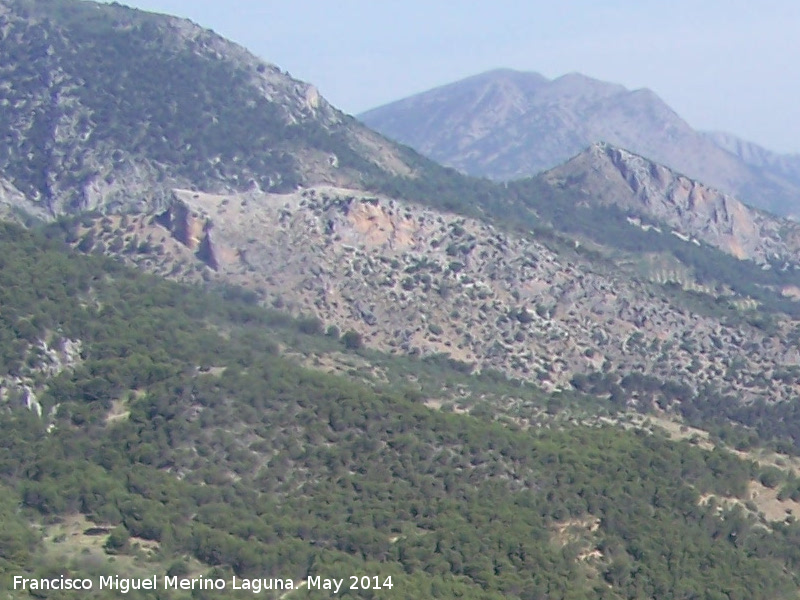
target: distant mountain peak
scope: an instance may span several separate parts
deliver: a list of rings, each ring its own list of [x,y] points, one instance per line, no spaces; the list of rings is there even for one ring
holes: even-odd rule
[[[629,91],[621,84],[607,82],[578,72],[570,72],[550,80],[550,83],[556,86],[589,86],[622,92]]]
[[[495,69],[367,112],[360,116],[366,123],[385,134],[411,146],[437,160],[471,174],[498,179],[511,179],[527,176],[559,164],[593,142],[605,139],[624,147],[625,131],[640,135],[643,120],[657,120],[646,127],[660,130],[690,130],[652,91],[644,89],[631,92],[619,84],[606,82],[575,72],[550,80],[539,74]]]
[[[495,70],[364,112],[360,117],[366,124],[440,162],[469,174],[503,180],[527,177],[556,166],[596,141],[604,140],[642,155],[734,195],[751,204],[783,214],[800,214],[800,158],[791,161],[769,155],[748,145],[697,132],[650,88],[630,90],[619,84],[606,82],[574,72],[549,80],[538,74]]]
[[[519,81],[538,81],[543,83],[548,81],[548,78],[538,72],[530,71],[524,71],[508,68],[495,68],[467,78],[477,80],[481,79],[485,80],[498,79],[504,78]]]

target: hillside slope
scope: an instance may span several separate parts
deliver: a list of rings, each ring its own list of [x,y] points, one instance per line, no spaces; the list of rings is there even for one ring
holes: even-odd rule
[[[408,154],[329,105],[312,86],[298,81],[232,43],[185,20],[109,5],[63,0],[1,0],[0,5],[0,135],[0,173],[42,213],[52,216],[80,210],[152,206],[164,200],[165,190],[177,185],[219,191],[252,189],[293,190],[297,185],[322,182],[359,186],[371,178],[413,174]]]
[[[31,597],[9,585],[14,575],[37,578],[86,577],[96,586],[92,593],[59,591],[57,598],[119,598],[120,589],[99,590],[99,576],[158,577],[159,590],[129,593],[137,599],[250,598],[254,591],[232,589],[233,576],[268,583],[276,578],[298,598],[319,598],[320,591],[307,589],[308,577],[345,579],[368,574],[370,586],[404,600],[424,597],[478,599],[549,597],[578,600],[631,598],[645,590],[660,599],[716,592],[758,600],[791,598],[800,564],[794,551],[800,528],[794,520],[769,520],[744,506],[760,478],[793,494],[797,483],[786,471],[764,470],[729,453],[666,440],[659,433],[572,425],[526,430],[463,414],[449,414],[424,407],[412,386],[404,391],[303,369],[289,356],[305,345],[321,358],[339,343],[241,299],[223,298],[130,271],[108,260],[78,256],[55,243],[6,225],[0,226],[2,378],[31,382],[25,401],[7,387],[0,417],[0,512],[4,523],[0,572],[9,599]],[[210,593],[162,588],[166,573],[179,577],[221,579],[227,587]],[[374,598],[375,590],[355,590],[351,597]],[[42,414],[24,407],[33,394]]]
[[[269,304],[319,318],[325,327],[356,331],[367,346],[400,356],[444,354],[477,371],[495,370],[554,389],[568,389],[586,375],[603,382],[601,396],[613,391],[617,402],[647,410],[665,389],[663,405],[679,411],[706,404],[709,397],[721,393],[731,414],[744,402],[767,401],[789,406],[796,393],[783,371],[800,360],[795,346],[798,303],[781,295],[784,288],[800,281],[795,271],[768,270],[665,232],[646,231],[626,221],[602,220],[592,207],[571,206],[568,216],[573,223],[587,219],[597,232],[643,244],[643,251],[605,250],[607,258],[579,242],[564,242],[545,230],[514,233],[477,220],[355,190],[323,187],[287,194],[215,195],[176,189],[174,202],[166,213],[131,218],[108,217],[76,224],[68,237],[82,250],[108,253],[162,275],[184,281],[219,281],[245,286]],[[632,372],[648,377],[652,389],[639,389]],[[627,394],[618,386],[631,384]]]
[[[228,590],[132,592],[130,598],[169,600],[251,598],[255,592],[230,590],[232,577],[277,578],[291,590],[263,595],[315,599],[328,592],[308,589],[308,576],[345,579],[362,574],[389,590],[346,590],[350,597],[614,600],[633,597],[792,599],[797,591],[800,487],[790,454],[799,454],[800,305],[790,297],[800,282],[794,269],[762,268],[777,239],[741,261],[706,243],[630,218],[634,202],[660,205],[665,223],[687,209],[671,191],[685,184],[721,216],[739,206],[683,177],[618,151],[594,164],[630,205],[585,196],[578,173],[551,181],[543,177],[504,185],[463,177],[385,140],[327,105],[308,87],[189,22],[111,6],[56,1],[0,0],[3,146],[0,206],[9,214],[59,218],[31,230],[0,223],[0,580],[10,599],[30,597],[8,585],[13,576],[207,576],[228,581]],[[645,419],[671,424],[682,441],[673,441]],[[62,597],[119,598],[118,589]],[[631,182],[654,193],[637,197]],[[673,225],[690,231],[692,218]]]

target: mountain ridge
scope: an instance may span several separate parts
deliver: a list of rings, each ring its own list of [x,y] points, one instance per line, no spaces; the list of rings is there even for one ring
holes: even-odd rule
[[[110,164],[106,172],[88,171],[99,205],[70,205],[69,196],[53,196],[50,213],[100,207],[106,216],[87,219],[91,226],[69,235],[84,250],[118,255],[146,269],[177,278],[226,280],[243,286],[259,282],[254,290],[266,302],[289,302],[295,312],[319,316],[327,325],[353,329],[386,351],[452,354],[456,359],[526,377],[540,377],[554,387],[569,386],[572,375],[588,373],[600,367],[600,338],[620,347],[608,356],[628,368],[635,364],[626,340],[630,330],[665,313],[682,332],[685,317],[652,296],[650,273],[625,283],[607,266],[598,267],[568,245],[578,241],[557,232],[526,233],[544,224],[537,196],[559,187],[543,177],[530,187],[504,186],[456,176],[436,167],[429,168],[423,159],[368,131],[326,103],[309,84],[300,83],[234,45],[187,22],[169,17],[163,22],[115,8],[63,3],[65,24],[38,25],[43,5],[35,0],[5,0],[9,7],[32,7],[33,21],[5,16],[10,33],[0,42],[20,53],[28,50],[12,40],[40,41],[40,49],[60,45],[62,55],[101,61],[107,55],[123,74],[112,79],[106,62],[84,76],[70,70],[74,65],[54,51],[23,64],[37,77],[63,71],[65,84],[82,79],[106,100],[104,122],[93,113],[72,119],[87,126],[85,143],[48,154],[56,166],[87,159],[92,152]],[[511,90],[519,89],[518,78],[546,91],[542,103],[568,95],[576,108],[602,103],[621,94],[646,107],[652,95],[572,74],[551,82],[503,70]],[[142,48],[144,57],[168,59],[175,87],[153,86],[140,62],[118,64],[119,39]],[[16,159],[11,185],[31,184],[18,153],[38,139],[7,117],[6,129],[20,140],[5,156]],[[191,137],[213,107],[232,128],[226,137]],[[73,190],[72,172],[45,170],[44,190]],[[389,194],[364,190],[376,174],[400,185]],[[482,78],[490,82],[473,101],[492,104],[498,72]],[[752,230],[749,239],[735,242],[763,263],[769,249],[755,249]],[[535,341],[542,355],[569,357],[548,366],[523,346]],[[407,193],[402,185],[422,185],[426,207],[406,204],[418,190]],[[244,151],[278,138],[279,153],[272,147],[246,161]],[[523,281],[503,252],[512,254],[537,283]],[[230,81],[238,81],[248,93],[223,102]],[[606,222],[607,234],[634,234],[634,226]],[[449,304],[456,299],[463,304],[471,335]],[[271,120],[235,121],[253,116],[246,107],[263,108]],[[69,27],[91,28],[86,48],[78,48],[72,39],[85,31]],[[184,79],[189,66],[206,69],[191,86]],[[114,212],[137,214],[133,232]],[[46,115],[54,106],[47,102],[33,103],[34,115]],[[575,197],[567,195],[558,199],[561,209],[573,211]],[[111,38],[112,49],[99,54],[102,31]],[[735,303],[738,293],[724,286],[718,296]],[[678,275],[681,285],[693,286],[691,269]],[[720,335],[721,324],[711,319],[707,324],[709,335]],[[502,217],[512,220],[513,235],[498,228]],[[537,323],[554,339],[540,339],[530,323]],[[56,127],[43,129],[45,142],[55,140]],[[261,125],[273,127],[261,137],[250,137]],[[518,290],[514,296],[496,282],[499,278]],[[606,315],[595,336],[590,332],[599,315]],[[9,63],[6,72],[18,75],[22,66]],[[66,106],[84,111],[81,97]],[[100,21],[82,22],[86,9]],[[682,354],[674,359],[684,367],[692,361]],[[448,189],[458,204],[447,210]],[[574,287],[562,271],[585,283]],[[544,244],[545,235],[560,248],[556,251]],[[780,280],[764,288],[778,294]],[[372,144],[375,152],[364,153],[359,145]],[[203,105],[201,90],[215,100]],[[487,216],[492,223],[464,219]],[[657,367],[648,354],[646,370]],[[651,165],[644,170],[668,177]],[[598,304],[590,298],[595,293],[605,298]],[[124,93],[140,77],[145,82]],[[166,35],[166,49],[156,43]],[[115,190],[130,196],[120,200]],[[32,196],[38,208],[42,196]]]
[[[740,259],[754,260],[761,264],[786,262],[794,264],[800,263],[800,227],[795,222],[779,218],[747,206],[735,198],[711,188],[645,158],[605,143],[598,143],[563,164],[544,173],[542,177],[553,185],[560,186],[573,185],[578,186],[583,197],[580,201],[590,204],[613,205],[673,228],[680,235],[694,237]]]

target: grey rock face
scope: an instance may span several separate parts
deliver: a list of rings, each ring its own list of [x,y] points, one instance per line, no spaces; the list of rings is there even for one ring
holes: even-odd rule
[[[588,204],[614,205],[622,208],[637,216],[666,225],[679,235],[705,242],[741,259],[749,259],[761,263],[781,261],[796,264],[800,263],[800,227],[794,222],[751,208],[729,195],[690,179],[670,169],[627,151],[607,144],[595,144],[591,148],[564,164],[546,173],[543,177],[556,186],[573,185],[579,188],[582,201]]]

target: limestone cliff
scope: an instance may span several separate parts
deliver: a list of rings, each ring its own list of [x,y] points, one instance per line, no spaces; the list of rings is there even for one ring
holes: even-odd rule
[[[167,210],[154,219],[170,231],[174,239],[193,252],[198,259],[213,270],[218,270],[222,264],[227,264],[236,260],[236,251],[219,244],[214,239],[214,222],[207,212],[182,200],[181,196],[188,196],[189,192],[176,192]],[[194,197],[200,195],[191,193]]]

